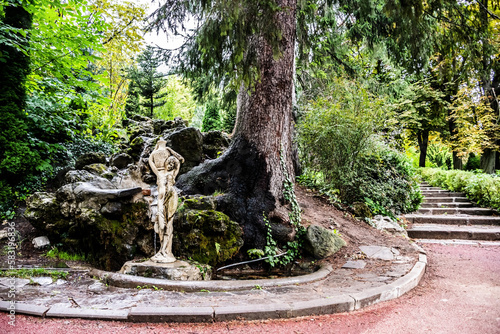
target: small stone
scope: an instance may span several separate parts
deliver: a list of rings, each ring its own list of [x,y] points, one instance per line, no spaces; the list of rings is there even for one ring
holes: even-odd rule
[[[375,246],[371,245],[373,246],[361,246],[359,247],[362,252],[365,253],[368,258],[386,260],[392,260],[397,256],[399,255],[399,251],[393,248],[392,249],[387,247],[379,246]]]
[[[49,241],[48,237],[44,236],[40,236],[33,239],[32,243],[33,243],[35,248],[42,248],[50,245],[50,241]]]
[[[362,269],[366,266],[366,262],[362,260],[358,260],[354,261],[348,261],[340,268],[347,269]]]
[[[2,229],[4,230],[0,230],[0,240],[4,239],[8,237],[8,233],[7,229]]]
[[[99,294],[104,292],[108,288],[101,282],[97,282],[93,284],[89,286],[88,285],[87,291],[92,293]]]
[[[51,277],[33,277],[32,276],[31,281],[39,285],[44,286],[49,285],[53,283],[53,281]]]

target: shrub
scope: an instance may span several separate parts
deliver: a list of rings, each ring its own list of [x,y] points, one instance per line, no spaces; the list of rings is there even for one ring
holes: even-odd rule
[[[435,186],[447,189],[451,191],[463,192],[471,200],[476,202],[480,205],[490,207],[496,209],[500,209],[500,177],[494,175],[456,170],[451,170],[447,171],[436,168],[423,168],[419,171],[423,179],[433,186]]]
[[[347,204],[358,202],[366,202],[374,213],[395,214],[410,212],[418,208],[422,197],[415,178],[415,171],[410,160],[405,156],[383,143],[381,138],[376,138],[375,134],[382,129],[386,111],[384,101],[373,97],[358,84],[340,79],[321,97],[305,106],[306,112],[302,117],[298,126],[300,156],[306,172],[300,179],[304,183],[312,185],[330,197],[334,201],[338,199]]]

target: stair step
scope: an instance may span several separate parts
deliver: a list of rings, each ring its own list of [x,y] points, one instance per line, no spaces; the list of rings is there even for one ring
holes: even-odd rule
[[[434,224],[414,224],[411,228],[407,230],[409,237],[420,239],[456,239],[475,240],[498,241],[500,240],[500,227],[486,226],[482,225],[474,226],[454,226]]]
[[[433,191],[429,190],[431,191],[422,191],[423,196],[427,198],[432,197],[464,197],[464,193],[452,192],[445,190],[439,190]]]
[[[445,202],[439,203],[440,202],[432,203],[425,202],[421,204],[421,208],[463,208],[474,207],[474,204],[471,202],[458,202],[452,203],[454,202],[448,203]]]
[[[465,197],[461,196],[457,196],[459,197],[430,197],[424,198],[424,203],[446,203],[465,202],[469,202],[469,199]]]
[[[443,190],[442,188],[436,187],[426,186],[424,187],[420,186],[420,190],[423,191],[428,191],[439,190]]]
[[[496,247],[500,246],[500,241],[495,241],[475,240],[453,239],[417,239],[419,240],[415,240],[420,244],[421,243],[433,244],[454,245],[464,245],[485,246],[492,246]]]
[[[500,225],[500,217],[492,216],[482,216],[460,215],[432,215],[412,214],[408,214],[404,216],[410,223],[419,224],[435,224],[458,225]]]
[[[496,211],[488,208],[479,208],[475,207],[471,208],[445,208],[439,207],[441,208],[420,208],[415,214],[438,215],[458,215],[462,214],[483,216],[492,215],[498,214]]]

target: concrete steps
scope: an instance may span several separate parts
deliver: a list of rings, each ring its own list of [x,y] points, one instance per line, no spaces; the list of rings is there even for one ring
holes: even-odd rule
[[[481,208],[471,207],[467,208],[445,207],[440,207],[438,208],[421,208],[416,212],[420,214],[439,215],[465,215],[488,216],[493,215],[497,212],[491,209],[485,208]]]
[[[473,240],[496,241],[500,241],[500,227],[495,227],[482,225],[478,226],[453,226],[434,224],[421,224],[417,225],[414,225],[408,232],[409,237],[419,239],[428,239],[432,236],[432,239],[460,239]]]
[[[470,202],[458,202],[452,203],[454,202],[449,203],[443,202],[444,203],[432,202],[428,202],[426,203],[422,203],[421,208],[421,209],[432,208],[470,208],[474,206],[474,204]]]
[[[424,201],[421,208],[417,212],[404,215],[409,224],[408,235],[412,238],[426,240],[430,239],[437,240],[463,240],[492,242],[493,241],[500,241],[500,214],[495,210],[477,207],[466,198],[463,193],[451,192],[443,189],[432,187],[427,184],[421,184],[422,192],[424,196]]]

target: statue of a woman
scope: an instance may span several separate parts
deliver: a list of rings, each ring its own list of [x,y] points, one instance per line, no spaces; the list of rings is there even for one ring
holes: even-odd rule
[[[158,210],[154,228],[156,233],[160,236],[160,251],[150,259],[155,262],[164,263],[175,262],[175,258],[172,253],[173,222],[173,217],[177,208],[178,202],[178,196],[174,186],[176,177],[179,171],[181,162],[184,162],[184,158],[170,148],[166,146],[166,141],[160,138],[154,150],[149,157],[149,163],[151,168],[157,177],[158,193],[157,205]]]

